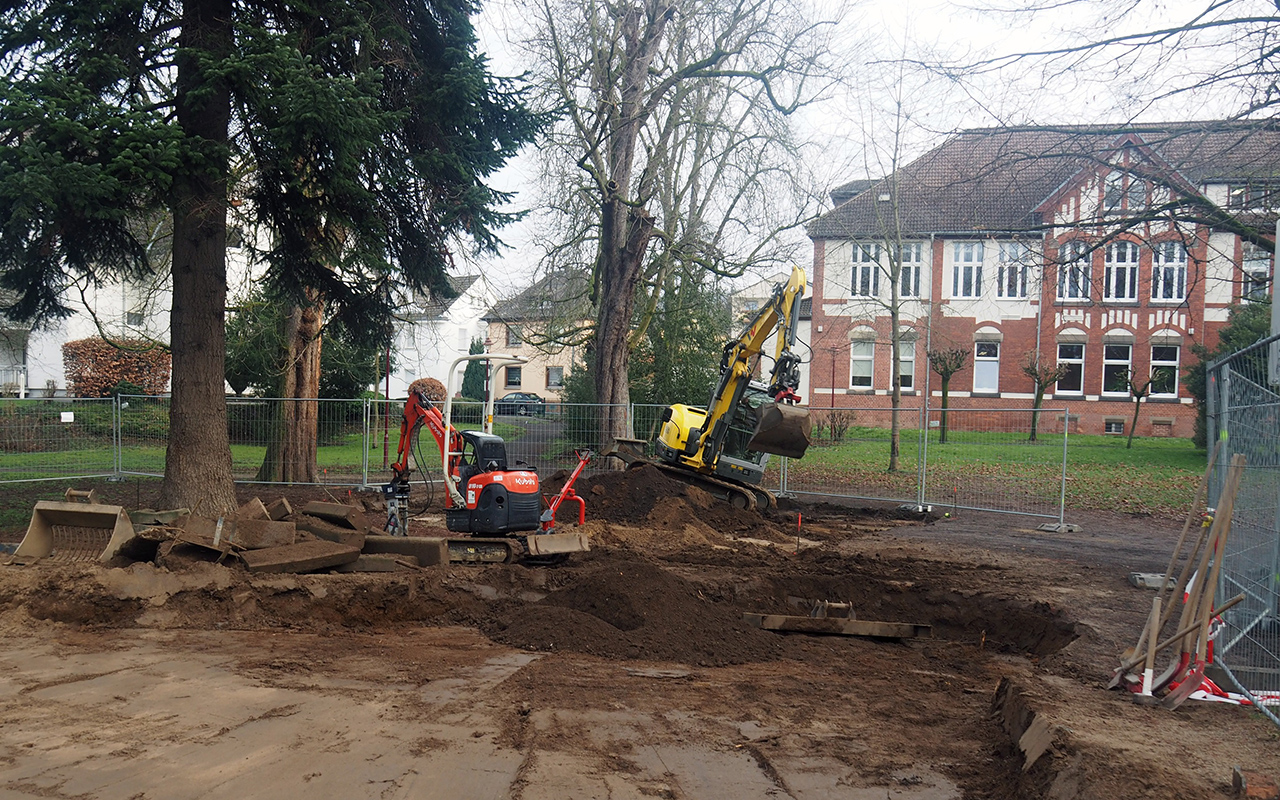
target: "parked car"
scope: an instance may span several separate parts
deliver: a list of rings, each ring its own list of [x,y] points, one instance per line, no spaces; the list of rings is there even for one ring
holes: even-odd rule
[[[515,415],[526,416],[530,415],[545,416],[546,412],[546,403],[544,399],[536,394],[528,392],[512,392],[495,401],[494,414],[499,415]]]

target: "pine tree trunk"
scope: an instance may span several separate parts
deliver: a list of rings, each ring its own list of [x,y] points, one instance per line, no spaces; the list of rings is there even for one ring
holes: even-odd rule
[[[320,360],[322,343],[321,334],[323,307],[322,301],[317,298],[311,304],[292,308],[287,325],[288,341],[288,366],[285,376],[285,392],[284,423],[282,427],[282,480],[291,483],[317,483],[317,462]]]
[[[192,0],[184,4],[182,29],[177,56],[177,122],[190,143],[201,145],[211,165],[177,177],[171,194],[174,223],[172,270],[171,344],[173,363],[169,434],[160,502],[164,508],[199,507],[203,513],[218,513],[236,508],[228,434],[225,390],[226,208],[226,152],[231,99],[227,85],[204,74],[201,64],[206,57],[216,61],[230,54],[232,46],[232,8],[229,0]]]

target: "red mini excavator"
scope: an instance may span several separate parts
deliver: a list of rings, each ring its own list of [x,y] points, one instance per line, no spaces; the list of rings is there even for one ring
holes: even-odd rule
[[[504,439],[489,432],[457,430],[448,423],[448,402],[444,414],[415,385],[405,403],[396,462],[392,466],[394,477],[383,488],[388,510],[386,533],[407,536],[410,465],[410,454],[423,426],[434,436],[442,463],[446,488],[445,517],[447,530],[469,536],[448,539],[451,562],[505,562],[519,559],[527,563],[550,563],[564,559],[568,553],[588,550],[585,533],[554,533],[554,511],[565,498],[578,501],[580,523],[585,520],[584,502],[573,493],[572,484],[590,458],[590,453],[579,454],[579,466],[545,513],[538,475],[532,467],[520,463],[508,464]]]

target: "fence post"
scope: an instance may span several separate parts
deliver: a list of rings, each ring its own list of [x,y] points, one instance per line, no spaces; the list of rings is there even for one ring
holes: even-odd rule
[[[921,417],[919,423],[920,433],[918,441],[917,494],[917,507],[923,510],[925,503],[925,483],[927,475],[928,431],[930,398],[928,394],[928,389],[926,384],[926,393],[921,406]]]
[[[371,444],[370,437],[370,417],[371,399],[363,397],[362,418],[362,462],[361,466],[362,470],[362,487],[367,488],[369,485],[369,453]]]
[[[1063,453],[1060,487],[1060,494],[1058,522],[1060,526],[1064,524],[1065,504],[1065,490],[1067,478],[1068,441],[1070,418],[1069,407],[1064,407],[1064,416]]]
[[[122,414],[121,395],[117,393],[113,402],[113,443],[114,447],[113,480],[122,480]]]

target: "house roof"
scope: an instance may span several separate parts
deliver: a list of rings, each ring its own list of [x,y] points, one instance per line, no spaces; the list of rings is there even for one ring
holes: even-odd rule
[[[1011,232],[1032,230],[1042,223],[1035,209],[1062,186],[1107,160],[1124,141],[1133,141],[1175,172],[1169,179],[1196,185],[1280,176],[1280,125],[1260,122],[1202,122],[1143,126],[1074,126],[979,129],[960,133],[888,177],[879,180],[810,224],[808,231],[811,238],[850,238],[881,235],[894,211],[893,188],[897,186],[897,213],[904,234]],[[858,180],[844,186],[857,188]]]
[[[510,298],[499,302],[484,316],[483,320],[501,322],[550,322],[556,320],[576,321],[595,317],[589,303],[590,277],[583,273],[563,271],[545,275],[529,287]]]
[[[421,312],[414,315],[419,319],[426,320],[436,320],[444,317],[455,301],[465,293],[480,279],[480,275],[468,275],[466,276],[447,276],[448,283],[453,293],[452,297],[445,297],[441,294],[435,293],[429,296],[421,296],[416,300]]]

